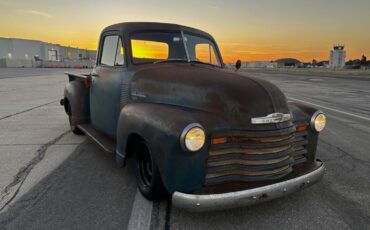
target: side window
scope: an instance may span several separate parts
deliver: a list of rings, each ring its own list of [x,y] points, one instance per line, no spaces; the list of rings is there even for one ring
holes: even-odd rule
[[[104,39],[103,46],[100,63],[103,65],[110,66],[114,66],[115,62],[116,53],[118,41],[118,36],[106,36]]]
[[[101,57],[100,64],[107,66],[122,66],[124,63],[124,51],[121,40],[118,35],[109,35],[104,38],[102,52]]]
[[[218,65],[218,61],[216,57],[215,53],[212,46],[209,44],[196,44],[195,49],[195,55],[197,60],[202,62]]]
[[[122,46],[122,42],[120,37],[118,40],[118,46],[116,52],[115,66],[123,66],[124,64],[124,47]]]

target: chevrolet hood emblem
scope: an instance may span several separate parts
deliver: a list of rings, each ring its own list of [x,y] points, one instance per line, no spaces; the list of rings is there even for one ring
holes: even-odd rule
[[[251,121],[252,124],[264,124],[279,123],[283,122],[288,121],[292,118],[292,115],[290,114],[276,113],[272,113],[274,114],[270,114],[264,117],[260,117],[252,118]]]

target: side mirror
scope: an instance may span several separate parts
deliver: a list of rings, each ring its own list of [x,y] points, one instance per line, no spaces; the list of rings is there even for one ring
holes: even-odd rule
[[[237,60],[235,66],[237,71],[238,70],[241,68],[241,63],[242,65],[241,60]]]

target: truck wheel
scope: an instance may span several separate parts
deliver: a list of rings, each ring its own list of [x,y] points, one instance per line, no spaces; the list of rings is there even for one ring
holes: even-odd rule
[[[77,135],[82,135],[83,133],[78,127],[72,124],[72,110],[69,104],[68,106],[68,114],[70,127],[72,132]]]
[[[166,193],[163,184],[158,168],[146,143],[142,140],[137,143],[135,147],[136,163],[136,179],[138,187],[140,191],[143,195],[145,197],[149,200],[156,201],[160,200]]]

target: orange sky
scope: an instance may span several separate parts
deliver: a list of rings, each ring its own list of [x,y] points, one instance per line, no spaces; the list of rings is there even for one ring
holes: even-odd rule
[[[256,1],[248,0],[232,0],[228,1],[212,0],[197,1],[193,0],[182,1],[164,0],[151,1],[117,0],[107,0],[99,2],[94,2],[90,0],[66,0],[62,1],[54,0],[0,0],[0,37],[11,37],[33,39],[90,49],[96,49],[100,32],[105,26],[115,23],[129,21],[151,21],[176,23],[198,28],[206,31],[212,34],[218,42],[225,62],[233,62],[239,58],[245,61],[264,60],[273,60],[285,57],[293,57],[303,61],[310,61],[314,58],[318,60],[328,59],[329,51],[334,43],[345,43],[348,59],[359,58],[363,54],[370,56],[370,30],[368,29],[370,20],[370,0],[313,0],[309,1],[297,0],[260,0]]]

